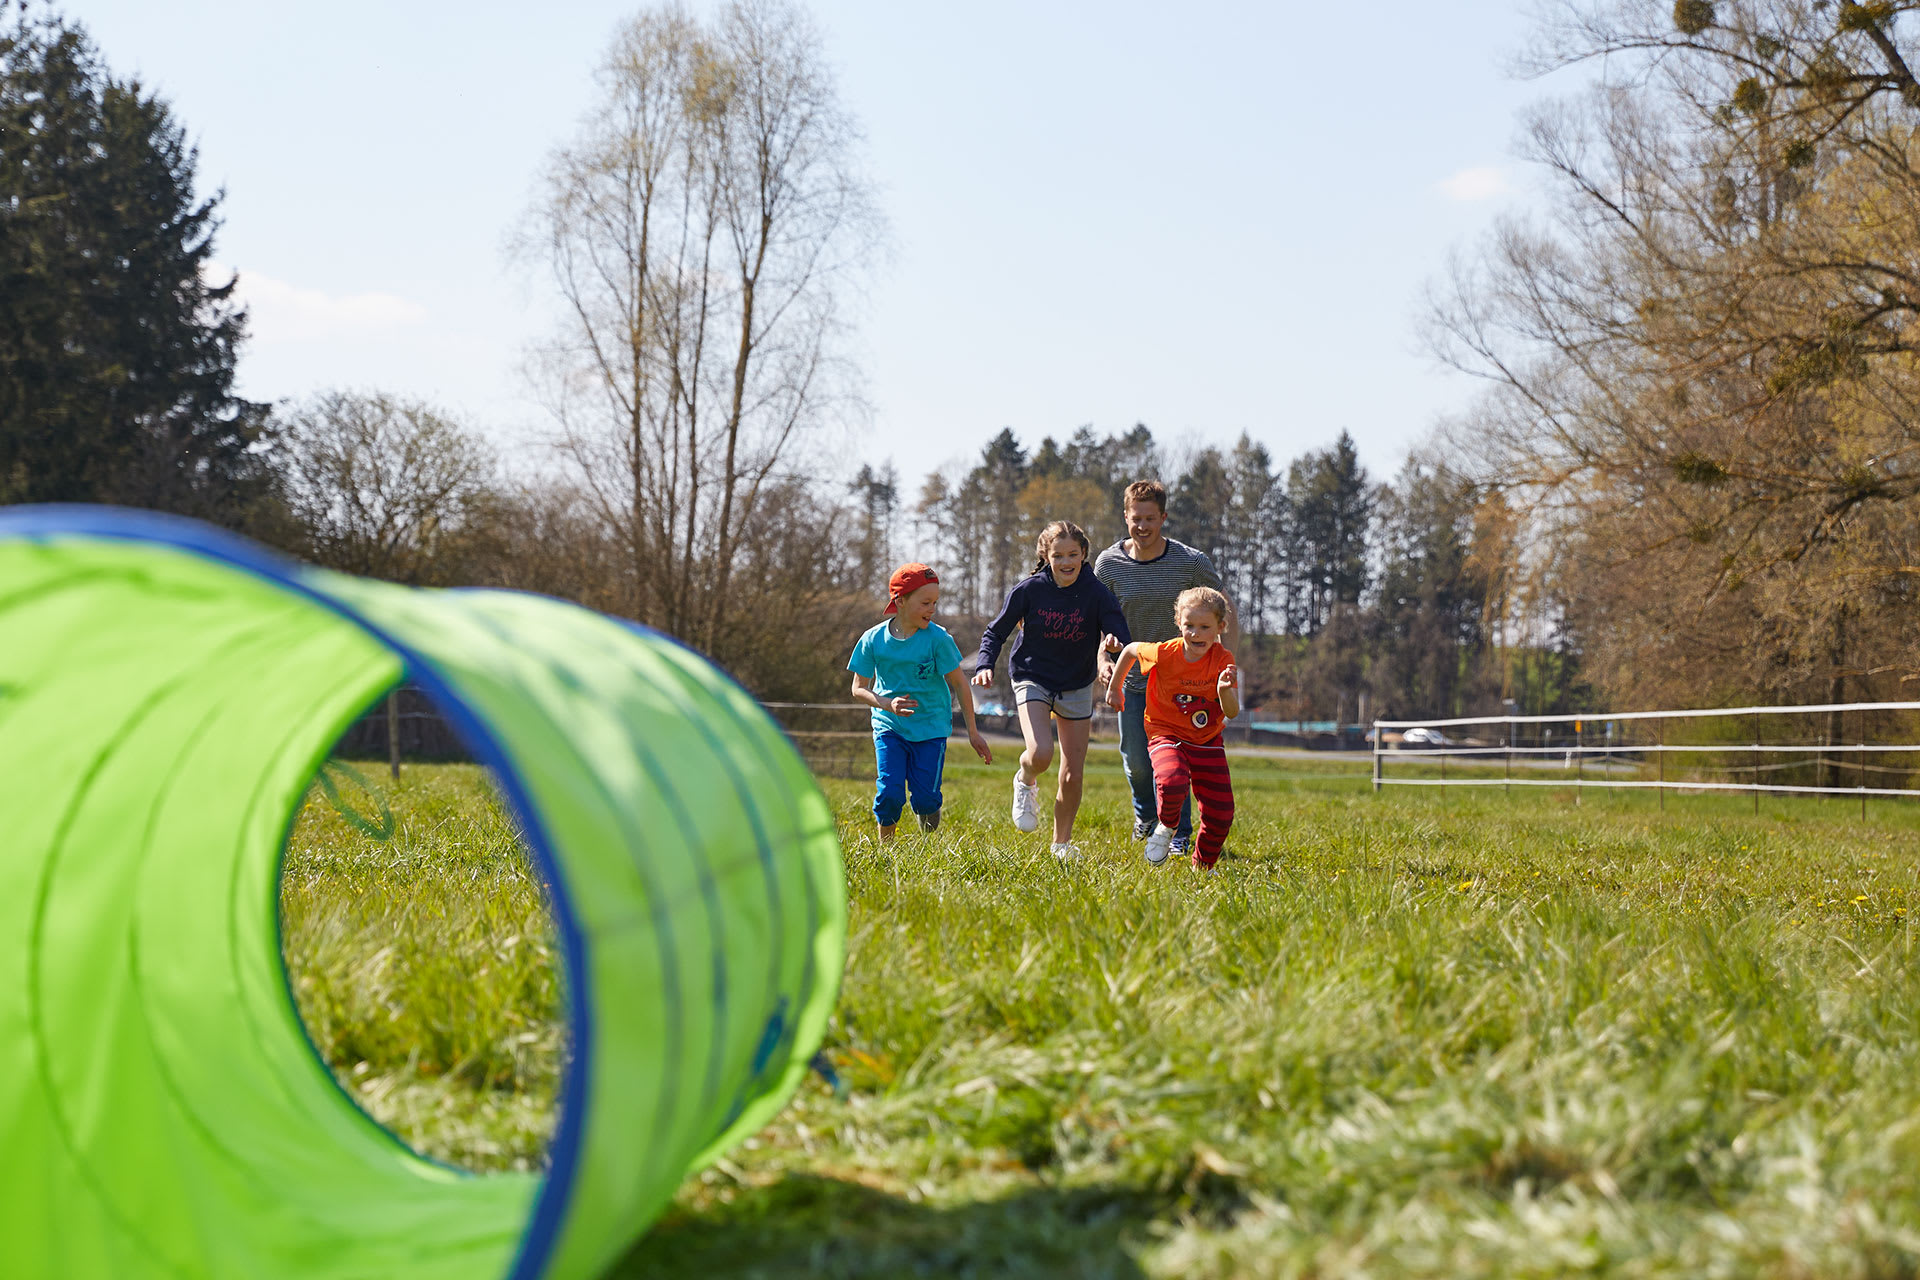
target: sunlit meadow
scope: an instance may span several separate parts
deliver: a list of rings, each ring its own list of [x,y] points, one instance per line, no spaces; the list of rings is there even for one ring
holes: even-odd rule
[[[1009,765],[950,761],[945,825],[883,849],[871,841],[867,782],[826,780],[845,838],[852,915],[844,993],[826,1045],[827,1065],[768,1129],[687,1185],[616,1276],[836,1276],[1911,1276],[1920,1273],[1920,990],[1912,960],[1920,813],[1891,802],[1793,801],[1673,795],[1663,813],[1649,795],[1372,790],[1352,766],[1236,757],[1239,820],[1219,876],[1145,867],[1130,839],[1117,760],[1096,748],[1077,860],[1063,866],[1006,822]],[[317,1046],[361,1104],[424,1153],[479,1168],[538,1167],[566,1042],[559,979],[538,883],[477,768],[408,765],[403,777],[311,796],[288,849],[282,921],[293,986]]]

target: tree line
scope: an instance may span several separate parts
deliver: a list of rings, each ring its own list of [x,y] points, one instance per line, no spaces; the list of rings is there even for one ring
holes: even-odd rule
[[[1174,447],[1147,427],[1065,430],[1029,446],[1010,429],[913,486],[889,464],[845,465],[864,408],[847,346],[850,306],[886,234],[849,115],[805,11],[777,0],[743,0],[698,18],[668,8],[639,13],[604,51],[594,112],[557,148],[514,238],[515,257],[563,306],[531,364],[550,424],[544,450],[507,457],[437,408],[375,389],[340,388],[297,403],[250,402],[233,391],[247,320],[233,281],[210,274],[220,198],[194,194],[195,151],[167,102],[111,72],[79,26],[44,7],[16,9],[0,39],[0,502],[106,501],[182,512],[221,523],[321,563],[411,583],[496,585],[544,591],[655,625],[704,647],[765,697],[831,697],[847,644],[873,616],[888,567],[911,554],[941,565],[956,630],[977,624],[1026,569],[1038,525],[1072,517],[1102,546],[1122,537],[1118,495],[1128,479],[1160,477],[1171,489],[1170,533],[1212,556],[1242,613],[1250,703],[1281,719],[1408,717],[1749,701],[1821,701],[1903,693],[1917,676],[1920,489],[1919,233],[1912,0],[1864,5],[1813,0],[1565,0],[1546,9],[1531,57],[1542,71],[1602,59],[1619,74],[1530,118],[1527,151],[1550,182],[1545,216],[1509,220],[1433,288],[1428,328],[1436,352],[1489,382],[1487,396],[1384,479],[1368,475],[1347,436],[1282,460],[1256,440]]]
[[[943,609],[971,624],[995,611],[1005,590],[1032,569],[1032,545],[1041,526],[1061,517],[1083,524],[1097,551],[1125,537],[1120,495],[1131,479],[1164,477],[1169,489],[1168,535],[1201,549],[1211,558],[1239,612],[1248,702],[1276,720],[1360,720],[1365,714],[1419,718],[1499,712],[1506,699],[1533,712],[1562,711],[1588,695],[1557,621],[1560,612],[1546,584],[1527,578],[1519,557],[1519,521],[1502,494],[1429,457],[1410,455],[1393,481],[1380,484],[1365,470],[1350,434],[1282,463],[1245,433],[1229,447],[1168,448],[1142,423],[1104,436],[1088,426],[1028,449],[1010,428],[997,433],[972,463],[935,470],[909,501],[890,469],[866,469],[854,480],[862,564],[882,574],[892,546],[905,545],[945,566]]]
[[[992,438],[974,465],[934,473],[910,496],[891,465],[861,467],[851,484],[829,479],[834,429],[860,409],[842,341],[842,302],[883,232],[858,158],[856,125],[839,104],[815,33],[801,10],[770,2],[731,5],[702,21],[674,9],[643,12],[619,31],[600,64],[598,108],[550,157],[545,185],[515,235],[516,259],[549,281],[567,317],[534,354],[536,382],[554,423],[549,466],[502,458],[480,435],[431,405],[374,389],[334,389],[295,403],[250,403],[232,390],[247,319],[233,281],[209,278],[219,200],[194,195],[196,154],[166,102],[134,81],[114,77],[80,26],[48,10],[20,10],[0,46],[0,287],[0,502],[103,501],[176,511],[219,522],[326,566],[407,583],[492,585],[542,591],[658,626],[704,647],[765,697],[832,697],[846,645],[868,623],[896,555],[940,562],[963,639],[1027,567],[1035,529],[1054,517],[1078,518],[1102,546],[1123,536],[1118,494],[1130,479],[1172,475],[1174,532],[1214,558],[1243,612],[1254,690],[1293,718],[1355,717],[1363,704],[1417,715],[1463,711],[1512,690],[1512,626],[1491,540],[1513,534],[1479,489],[1444,468],[1412,464],[1392,486],[1372,482],[1348,437],[1280,466],[1252,439],[1171,455],[1144,424],[1103,436],[1086,427],[1027,450],[1009,429]],[[1567,680],[1537,681],[1543,706],[1567,697]]]

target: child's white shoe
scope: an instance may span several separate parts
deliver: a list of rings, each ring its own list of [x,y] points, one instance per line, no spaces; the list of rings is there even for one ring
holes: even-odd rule
[[[1013,824],[1022,832],[1032,832],[1038,828],[1038,785],[1021,782],[1020,772],[1016,769],[1011,812]]]
[[[1051,846],[1051,851],[1054,857],[1062,862],[1071,861],[1077,851],[1071,843],[1065,842],[1054,842]]]
[[[1168,859],[1170,843],[1173,836],[1173,830],[1165,825],[1157,824],[1146,839],[1144,851],[1145,858],[1149,864],[1156,867],[1161,865]]]

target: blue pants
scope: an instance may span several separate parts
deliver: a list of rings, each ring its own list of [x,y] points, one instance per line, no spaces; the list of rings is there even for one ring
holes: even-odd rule
[[[1145,689],[1134,687],[1130,676],[1125,692],[1123,707],[1120,717],[1122,763],[1131,791],[1136,822],[1157,822],[1158,803],[1155,791],[1154,772],[1144,720]],[[1182,802],[1175,834],[1183,843],[1190,837],[1192,830],[1192,809],[1190,797]]]
[[[877,775],[873,812],[879,826],[888,827],[896,826],[911,788],[912,808],[916,814],[927,815],[938,813],[943,804],[942,783],[947,742],[945,738],[911,741],[890,730],[875,735]]]

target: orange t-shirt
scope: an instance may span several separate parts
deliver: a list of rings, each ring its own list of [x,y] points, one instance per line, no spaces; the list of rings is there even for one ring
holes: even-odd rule
[[[1190,663],[1184,656],[1185,641],[1176,638],[1151,646],[1142,646],[1136,658],[1148,677],[1144,715],[1148,736],[1168,736],[1203,746],[1218,736],[1226,718],[1218,698],[1218,679],[1223,670],[1234,661],[1232,655],[1219,642],[1212,645],[1201,660]]]

